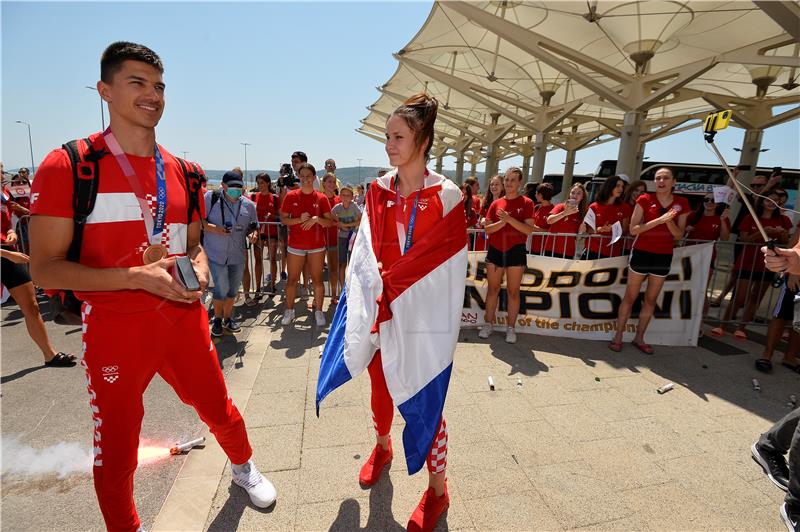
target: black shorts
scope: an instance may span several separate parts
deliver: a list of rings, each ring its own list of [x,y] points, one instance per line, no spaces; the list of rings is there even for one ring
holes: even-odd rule
[[[278,236],[279,234],[279,239],[283,242],[288,242],[288,226],[282,225],[279,226]]]
[[[777,302],[773,311],[773,317],[790,322],[794,321],[794,299],[797,293],[790,290],[788,287],[786,279],[784,279]]]
[[[611,255],[605,255],[596,251],[593,251],[587,248],[585,248],[580,256],[580,260],[595,260],[600,259],[611,258]]]
[[[774,282],[775,278],[775,273],[768,270],[762,271],[738,270],[737,277],[739,281],[756,282],[765,282],[770,283]]]
[[[10,260],[5,258],[0,258],[0,281],[8,290],[25,284],[32,281],[28,271],[27,265],[14,263]]]
[[[500,268],[514,267],[518,266],[523,267],[527,265],[526,250],[524,244],[518,244],[503,252],[489,245],[486,257],[486,261]]]
[[[652,253],[638,249],[633,249],[630,254],[629,265],[630,270],[641,275],[653,275],[659,277],[665,277],[669,274],[673,255],[669,254]]]

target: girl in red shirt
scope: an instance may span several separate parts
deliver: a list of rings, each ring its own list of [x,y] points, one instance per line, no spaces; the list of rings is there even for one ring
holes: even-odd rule
[[[488,288],[486,298],[485,324],[481,328],[478,335],[482,338],[488,338],[492,331],[502,280],[505,272],[507,297],[506,342],[516,343],[516,334],[514,328],[520,304],[520,285],[523,273],[527,263],[525,243],[533,225],[533,201],[519,193],[522,181],[522,172],[518,167],[512,167],[506,171],[504,181],[505,197],[495,200],[490,206],[485,219],[485,228],[489,242],[486,258]]]
[[[687,245],[720,240],[727,241],[730,235],[731,227],[727,205],[715,203],[713,195],[709,193],[704,197],[703,202],[688,219],[686,229]],[[716,254],[716,247],[712,255],[710,270],[714,269]],[[704,316],[708,311],[710,303],[706,297],[704,305]],[[711,275],[709,275],[709,285],[711,282]]]
[[[537,186],[536,193],[537,203],[534,208],[533,225],[533,233],[530,237],[530,244],[527,246],[530,254],[544,255],[544,244],[545,238],[536,233],[546,233],[550,230],[546,220],[552,212],[554,206],[551,201],[554,191],[553,186],[549,183],[542,183]]]
[[[503,181],[500,175],[494,175],[489,181],[486,194],[484,196],[480,207],[479,222],[478,227],[483,228],[486,224],[485,218],[489,208],[494,200],[504,196],[505,192],[503,188]],[[488,242],[485,231],[478,234],[475,244],[475,250],[482,251],[487,250]]]
[[[577,234],[580,224],[584,217],[587,209],[588,199],[585,188],[582,184],[578,183],[571,188],[567,201],[555,206],[546,220],[549,227],[549,233],[568,233]],[[548,235],[545,240],[544,249],[544,256],[573,259],[575,255],[575,237],[559,236]]]
[[[473,177],[469,177],[464,182],[462,194],[464,205],[465,214],[467,219],[467,229],[473,229],[479,227],[480,217],[481,203],[476,191],[479,186],[478,180]],[[475,247],[476,233],[469,233],[469,249],[473,251]]]
[[[309,163],[302,163],[298,170],[301,187],[287,193],[281,205],[280,216],[282,221],[288,228],[287,264],[288,276],[286,287],[286,306],[282,323],[288,326],[295,318],[294,306],[297,284],[304,267],[308,262],[314,289],[314,313],[317,326],[322,328],[326,322],[322,308],[324,293],[323,268],[325,256],[326,240],[325,229],[334,225],[330,213],[330,205],[327,196],[313,189],[317,170]]]
[[[332,304],[338,304],[339,287],[338,283],[339,277],[338,242],[338,226],[335,224],[326,230],[326,257],[329,273],[329,281],[331,292]],[[322,191],[328,199],[331,209],[341,201],[337,193],[337,177],[332,173],[327,173],[322,180]]]
[[[645,181],[637,180],[628,184],[625,188],[622,201],[622,205],[625,210],[626,218],[628,221],[628,227],[630,227],[630,220],[634,210],[638,197],[647,191]],[[623,255],[629,255],[632,247],[633,240],[630,236],[629,230],[624,233]]]
[[[751,215],[747,214],[739,226],[739,240],[747,243],[734,264],[734,270],[737,280],[734,297],[728,305],[722,319],[723,325],[711,330],[710,334],[717,337],[723,336],[725,332],[725,322],[731,321],[739,309],[744,308],[744,313],[734,332],[735,338],[743,340],[747,339],[745,324],[751,321],[767,290],[774,280],[775,274],[765,269],[764,262],[764,255],[760,250],[764,240]],[[779,204],[782,198],[781,190],[775,188],[766,198],[757,203],[755,211],[768,237],[775,240],[777,244],[785,245],[788,241],[792,223],[789,218],[781,214]]]
[[[630,224],[630,233],[636,236],[630,258],[626,293],[620,305],[615,335],[608,348],[614,351],[622,351],[622,337],[631,313],[632,308],[641,291],[642,284],[647,280],[647,287],[638,320],[638,324],[632,345],[647,354],[653,354],[653,348],[644,342],[644,334],[653,314],[657,298],[671,267],[674,240],[683,237],[687,218],[690,213],[688,201],[684,198],[673,195],[672,190],[675,181],[673,171],[665,166],[655,171],[655,182],[656,193],[651,194],[643,194],[638,197]]]
[[[256,204],[257,216],[260,227],[260,239],[252,245],[255,259],[255,269],[256,300],[260,299],[260,292],[263,275],[263,253],[265,242],[268,248],[268,255],[270,263],[270,275],[267,293],[274,294],[276,290],[277,269],[278,265],[277,260],[278,228],[276,224],[280,205],[279,198],[273,189],[270,176],[266,173],[261,173],[256,176],[256,181],[259,191],[251,195],[251,200]],[[243,279],[243,287],[246,295],[249,291],[250,283],[250,276],[249,261],[246,261]]]
[[[605,180],[599,189],[596,197],[597,201],[592,203],[589,207],[594,216],[594,228],[584,220],[580,225],[579,233],[587,233],[599,235],[589,238],[581,259],[588,260],[619,256],[622,251],[622,241],[611,244],[612,226],[619,221],[623,234],[627,232],[630,219],[622,203],[622,197],[625,187],[625,183],[620,176],[611,176]],[[587,210],[587,218],[589,214]]]

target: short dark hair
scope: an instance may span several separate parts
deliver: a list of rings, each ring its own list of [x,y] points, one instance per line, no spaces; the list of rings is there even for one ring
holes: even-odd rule
[[[144,45],[123,41],[119,41],[113,43],[106,48],[101,58],[101,80],[105,83],[110,83],[113,77],[120,69],[124,61],[129,60],[142,62],[154,67],[163,75],[164,69],[163,64],[159,56],[152,50]]]
[[[311,171],[313,175],[317,176],[316,175],[316,171],[315,167],[311,164],[306,162],[303,162],[299,167],[297,171],[298,176],[303,169],[307,169]]]
[[[300,151],[295,151],[291,156],[292,159],[297,158],[299,158],[302,163],[307,163],[308,161],[307,155],[304,152]]]

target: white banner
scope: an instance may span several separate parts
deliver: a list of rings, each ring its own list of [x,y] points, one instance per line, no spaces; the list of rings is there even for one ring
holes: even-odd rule
[[[528,255],[520,292],[520,310],[516,322],[516,332],[595,340],[611,340],[616,329],[617,312],[627,286],[628,256],[594,260],[572,260]],[[659,295],[653,317],[646,331],[645,340],[649,344],[683,346],[696,346],[701,322],[713,245],[712,243],[675,248],[670,272]],[[485,297],[487,290],[485,252],[470,252],[461,327],[476,327],[484,324]],[[644,282],[640,296],[634,304],[631,317],[626,326],[623,341],[630,341],[634,336],[647,282]],[[495,323],[502,326],[507,322],[505,283],[502,288]]]

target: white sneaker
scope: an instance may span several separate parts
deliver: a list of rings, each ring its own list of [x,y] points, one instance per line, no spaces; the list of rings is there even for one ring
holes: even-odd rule
[[[517,340],[517,336],[514,329],[512,328],[508,328],[506,332],[506,334],[505,341],[510,344],[514,344]]]
[[[478,333],[479,338],[487,339],[491,335],[493,328],[491,324],[484,324],[480,329]]]
[[[295,313],[294,309],[286,309],[282,321],[283,326],[284,325],[288,325],[292,323],[294,319],[295,315]]]
[[[267,508],[275,502],[277,495],[276,490],[272,483],[261,475],[250,459],[247,463],[238,466],[232,464],[231,468],[232,472],[232,482],[243,488],[248,494],[252,503],[259,508]]]
[[[319,327],[323,327],[326,325],[326,321],[325,316],[323,312],[319,310],[317,310],[316,312],[315,310],[315,315],[316,325]]]

